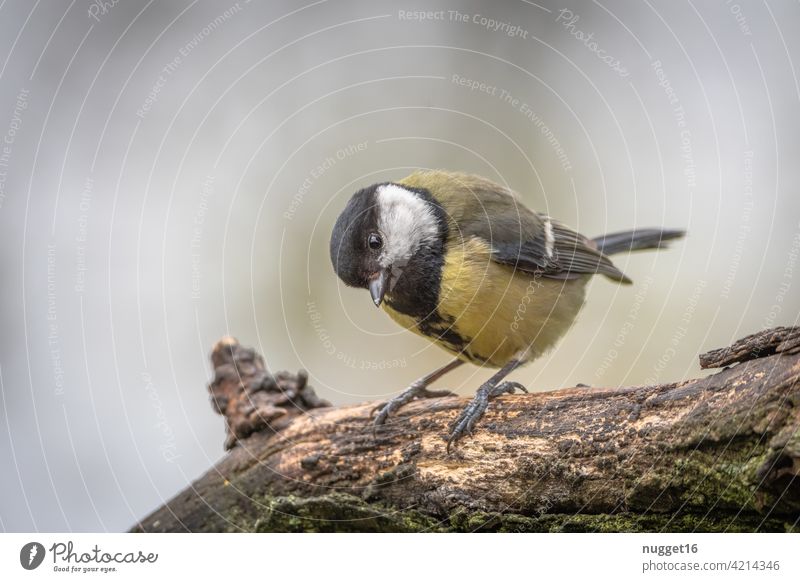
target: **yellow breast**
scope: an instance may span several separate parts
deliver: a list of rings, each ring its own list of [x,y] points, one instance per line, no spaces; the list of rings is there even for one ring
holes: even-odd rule
[[[515,357],[528,361],[533,360],[551,348],[572,324],[583,303],[587,277],[565,281],[538,277],[492,261],[490,247],[483,239],[473,237],[463,241],[455,241],[448,246],[443,267],[437,314],[459,336],[467,342],[462,352],[447,343],[437,342],[440,346],[464,360],[496,367],[500,367]],[[427,334],[420,329],[420,322],[385,305],[386,312],[396,321],[408,329],[430,338],[430,330]]]

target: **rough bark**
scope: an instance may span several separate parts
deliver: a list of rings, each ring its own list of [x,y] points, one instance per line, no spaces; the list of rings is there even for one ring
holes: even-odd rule
[[[445,451],[444,434],[467,400],[455,397],[412,403],[376,432],[369,421],[374,402],[335,409],[316,397],[302,375],[268,374],[259,355],[230,338],[219,341],[212,355],[216,373],[210,388],[216,408],[227,418],[229,454],[192,485],[134,527],[135,531],[796,531],[800,514],[800,328],[780,328],[747,337],[728,348],[700,356],[704,367],[736,364],[705,378],[653,386],[610,388],[570,388],[550,392],[499,397],[493,403],[473,436],[463,439],[449,456]]]

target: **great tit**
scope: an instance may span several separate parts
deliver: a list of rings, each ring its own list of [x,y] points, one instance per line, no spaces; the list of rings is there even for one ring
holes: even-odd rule
[[[465,362],[500,369],[478,389],[473,400],[456,419],[447,438],[447,448],[472,430],[494,396],[525,389],[520,383],[505,381],[505,377],[519,366],[531,362],[553,347],[574,321],[583,304],[586,284],[590,276],[599,273],[618,283],[631,284],[631,280],[614,265],[607,255],[624,251],[661,248],[667,240],[683,237],[684,231],[653,228],[626,231],[589,239],[554,219],[525,207],[515,192],[479,176],[445,171],[416,171],[402,180],[375,184],[355,192],[336,221],[330,241],[330,255],[336,275],[348,286],[369,289],[372,301],[402,326],[425,337],[455,356],[455,360],[412,383],[406,390],[376,409],[375,425],[383,424],[389,416],[412,399],[446,396],[451,392],[428,390],[429,385]]]

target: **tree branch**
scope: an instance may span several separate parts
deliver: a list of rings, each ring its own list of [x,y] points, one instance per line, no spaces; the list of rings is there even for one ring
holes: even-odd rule
[[[316,397],[303,375],[268,374],[259,355],[226,337],[213,348],[215,378],[210,387],[216,409],[226,416],[228,455],[193,484],[135,526],[132,531],[772,531],[797,529],[800,509],[800,328],[779,328],[744,338],[730,347],[700,356],[704,367],[737,364],[708,377],[654,386],[610,388],[571,388],[542,393],[501,397],[493,402],[474,435],[461,441],[451,455],[446,455],[444,434],[467,400],[453,397],[412,403],[376,432],[369,419],[374,402],[335,409]]]

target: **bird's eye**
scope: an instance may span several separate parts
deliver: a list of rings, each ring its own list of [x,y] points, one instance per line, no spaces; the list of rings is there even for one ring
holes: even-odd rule
[[[367,240],[369,248],[373,250],[379,250],[383,245],[383,241],[381,236],[377,233],[370,233]]]

